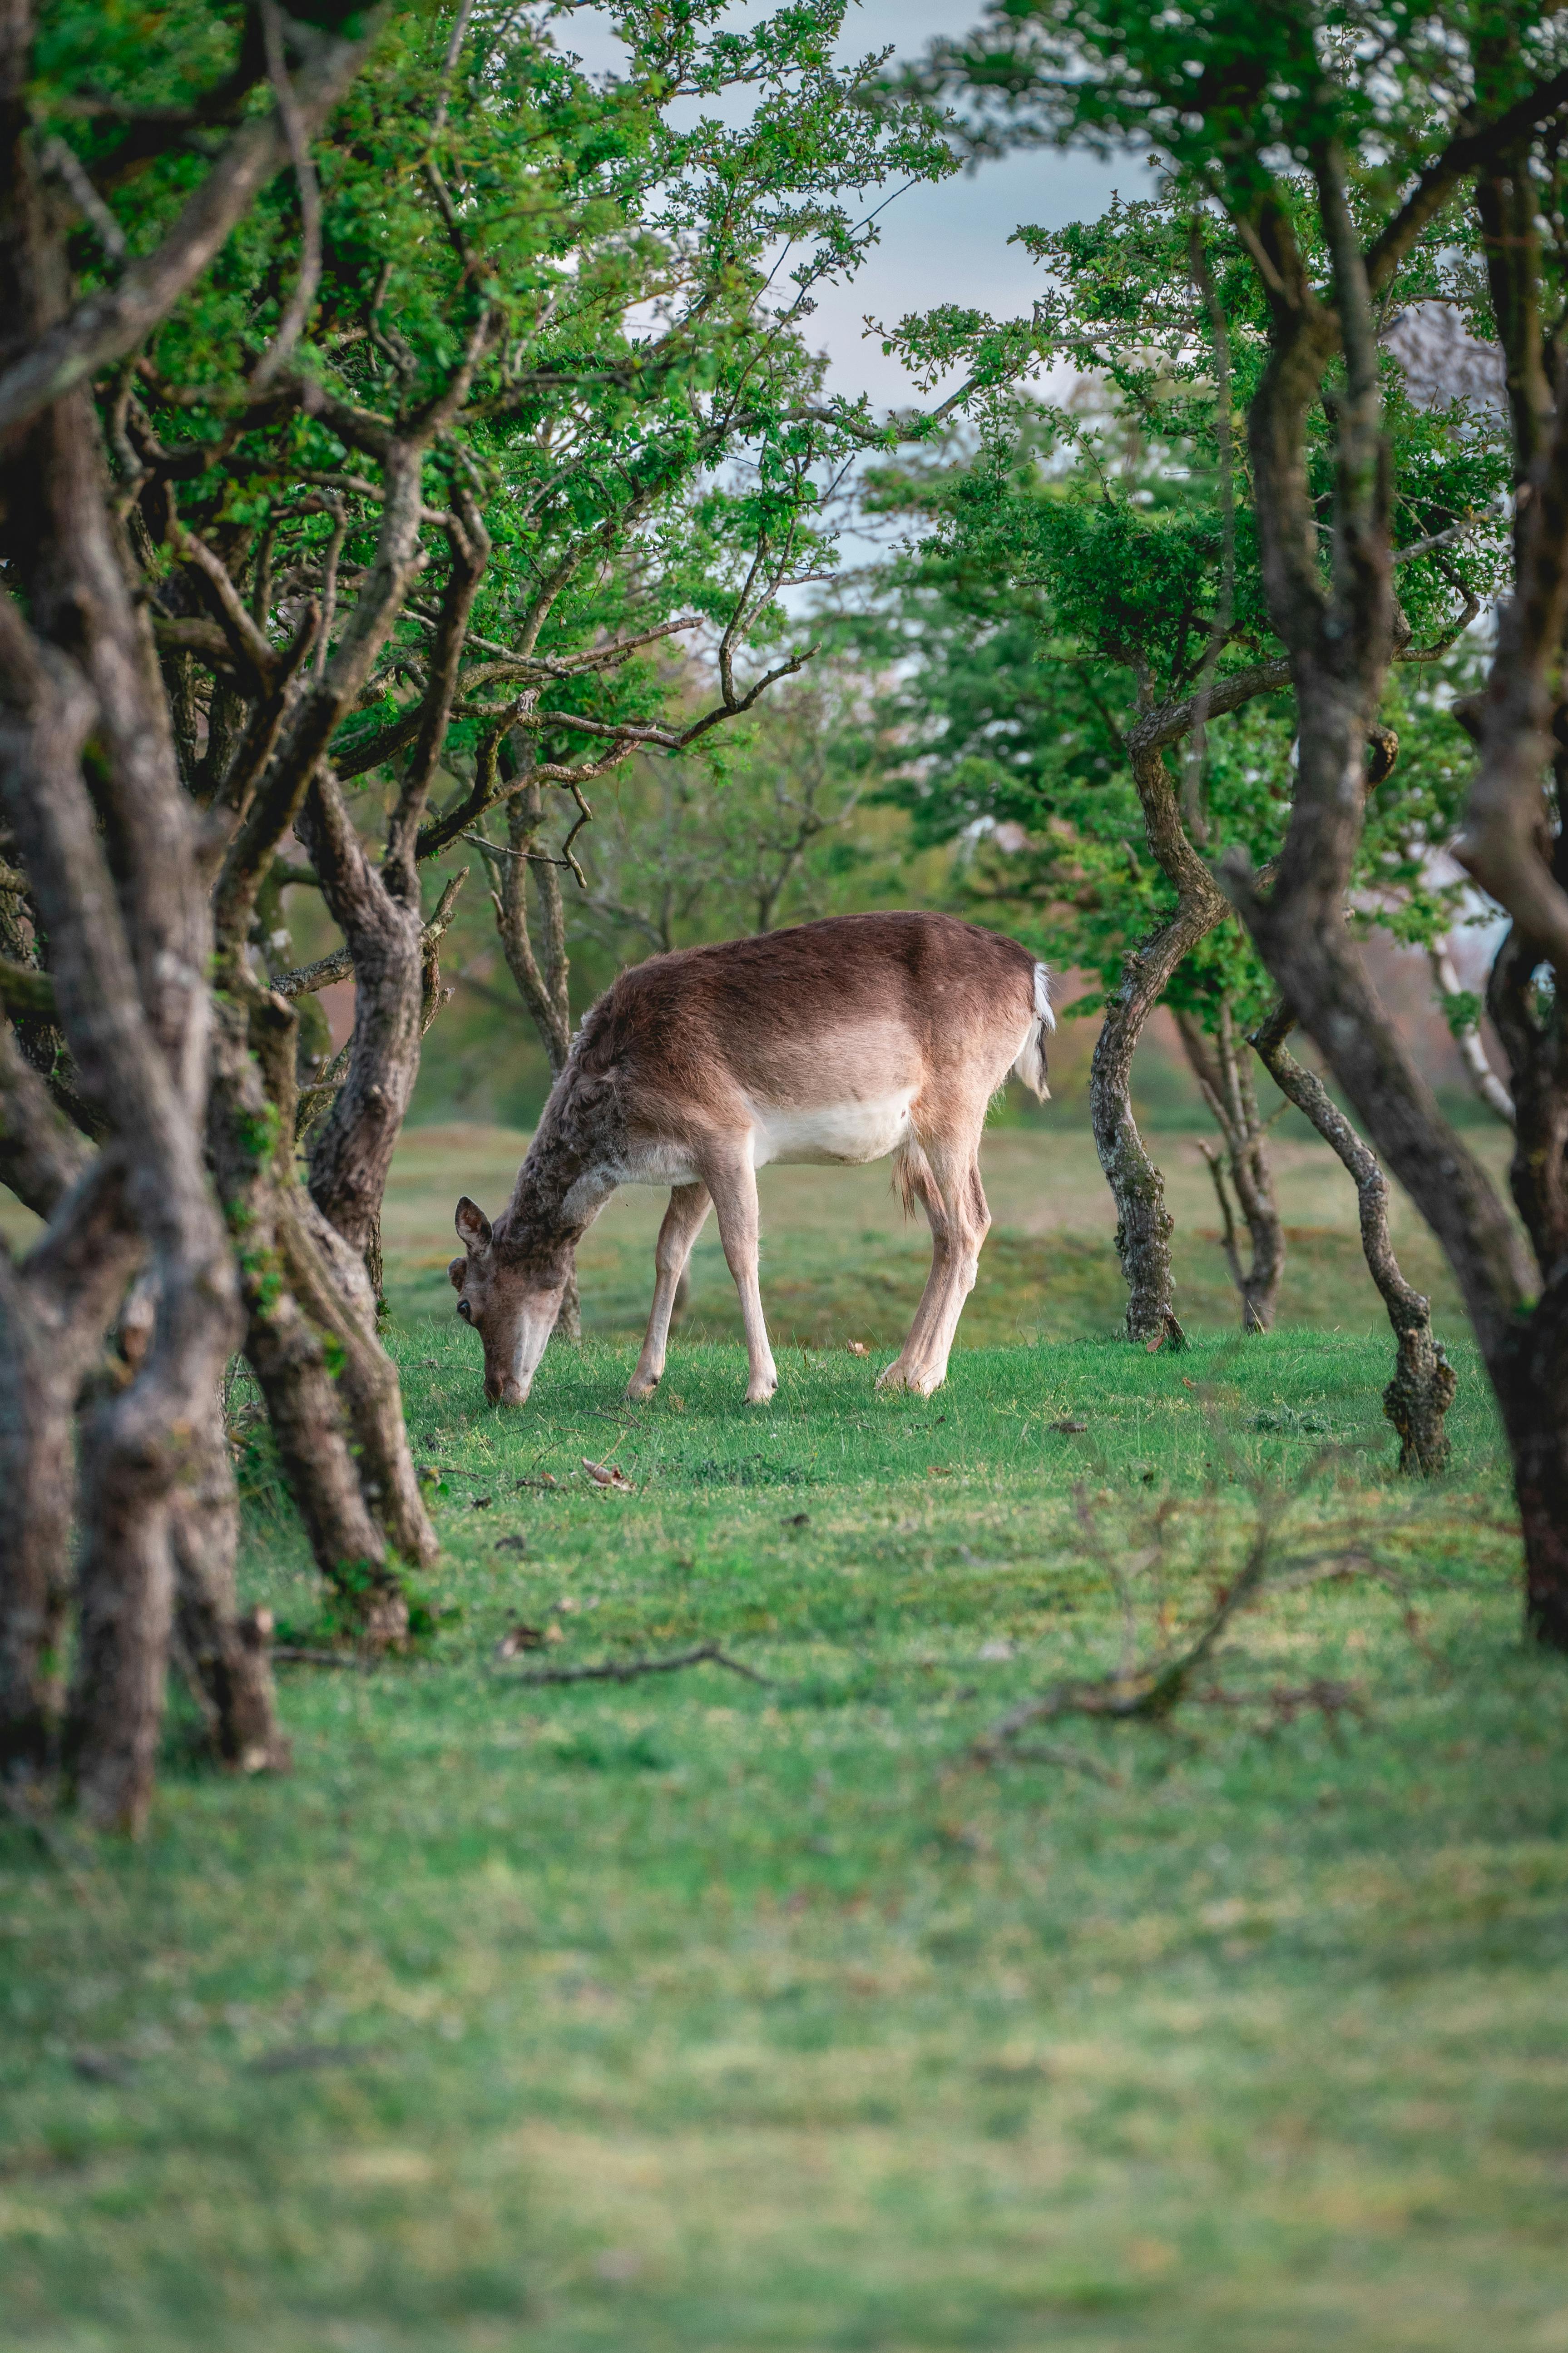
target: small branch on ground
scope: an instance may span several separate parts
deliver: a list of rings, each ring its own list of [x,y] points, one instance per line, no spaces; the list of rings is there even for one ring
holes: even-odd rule
[[[774,1681],[726,1653],[718,1643],[710,1641],[662,1659],[639,1658],[623,1662],[608,1661],[591,1665],[531,1670],[508,1680],[530,1686],[570,1684],[601,1680],[623,1684],[646,1675],[670,1672],[708,1662],[715,1663],[763,1687],[774,1688]]]
[[[273,1662],[300,1663],[331,1668],[350,1668],[369,1672],[379,1662],[379,1657],[358,1651],[341,1651],[290,1645],[275,1645],[269,1653]]]

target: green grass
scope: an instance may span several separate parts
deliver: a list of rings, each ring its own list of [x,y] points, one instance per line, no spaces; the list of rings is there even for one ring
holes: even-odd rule
[[[1301,1290],[1347,1324],[1239,1343],[1195,1314],[1193,1349],[1150,1357],[1107,1336],[1097,1232],[1026,1232],[1036,1176],[1025,1161],[967,1325],[948,1388],[926,1402],[875,1394],[879,1361],[801,1339],[897,1337],[911,1246],[858,1196],[799,1192],[794,1228],[774,1212],[767,1283],[784,1385],[769,1409],[744,1409],[740,1348],[685,1334],[648,1408],[623,1407],[628,1337],[551,1351],[524,1411],[484,1407],[475,1341],[447,1314],[396,1333],[418,1459],[437,1473],[438,1630],[419,1654],[368,1672],[281,1668],[293,1777],[236,1785],[199,1762],[175,1710],[152,1836],[133,1853],[0,1839],[0,2342],[35,2353],[1568,2353],[1568,1672],[1522,1646],[1500,1448],[1474,1350],[1460,1343],[1454,1471],[1429,1491],[1402,1489],[1378,1404],[1391,1347],[1334,1246],[1297,1250]],[[1280,1550],[1300,1558],[1357,1546],[1411,1581],[1407,1599],[1360,1579],[1297,1587],[1241,1623],[1216,1672],[1229,1692],[1348,1683],[1363,1715],[1193,1708],[1171,1733],[1073,1720],[1050,1734],[1113,1779],[1054,1764],[976,1767],[973,1737],[1027,1692],[1114,1663],[1121,1630],[1110,1568],[1135,1569],[1138,1641],[1193,1620],[1242,1554],[1261,1487],[1289,1496]],[[308,1628],[318,1592],[258,1440],[247,1451],[247,1590]],[[761,1687],[710,1665],[623,1686],[524,1687],[527,1666],[663,1652],[712,1638],[772,1681]],[[399,1191],[398,1285],[434,1299],[451,1155]],[[590,1320],[625,1334],[641,1314],[651,1203],[590,1266]],[[510,1664],[495,1646],[520,1621],[559,1639]],[[610,1455],[636,1492],[598,1493],[581,1465]],[[704,1273],[696,1328],[724,1313]]]

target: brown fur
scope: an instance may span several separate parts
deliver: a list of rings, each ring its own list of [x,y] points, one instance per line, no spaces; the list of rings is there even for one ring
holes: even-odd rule
[[[485,1339],[487,1393],[496,1399],[524,1398],[577,1240],[616,1183],[670,1181],[671,1200],[658,1243],[654,1308],[631,1394],[645,1394],[658,1381],[674,1286],[712,1200],[746,1318],[752,1401],[762,1402],[776,1384],[756,1283],[755,1157],[861,1160],[893,1151],[900,1190],[924,1207],[933,1229],[932,1274],[904,1351],[882,1377],[925,1391],[943,1378],[952,1334],[988,1219],[976,1159],[987,1102],[1013,1067],[1045,1092],[1036,960],[1015,942],[942,915],[893,913],[847,917],[655,958],[624,974],[585,1018],[519,1176],[511,1201],[492,1229],[471,1202],[460,1203],[457,1229],[468,1253],[450,1269],[461,1306]]]

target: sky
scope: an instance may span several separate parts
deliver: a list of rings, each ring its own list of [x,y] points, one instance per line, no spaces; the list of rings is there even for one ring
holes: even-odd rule
[[[1131,196],[1147,192],[1150,177],[1141,158],[1128,156],[1112,166],[1082,154],[1033,152],[990,162],[936,186],[920,185],[895,197],[879,216],[879,242],[866,265],[847,284],[819,287],[809,336],[830,361],[829,387],[849,397],[866,391],[877,406],[907,406],[918,396],[900,364],[864,332],[865,315],[889,322],[951,301],[1005,317],[1027,312],[1038,282],[1037,269],[1008,238],[1021,222],[1051,227],[1103,213],[1113,187]],[[847,58],[891,47],[899,57],[916,58],[937,34],[962,32],[980,18],[979,0],[860,0],[847,10],[840,54]],[[593,69],[613,67],[616,47],[590,12],[581,12],[557,36]],[[763,6],[741,1],[732,13],[737,21],[763,14]]]

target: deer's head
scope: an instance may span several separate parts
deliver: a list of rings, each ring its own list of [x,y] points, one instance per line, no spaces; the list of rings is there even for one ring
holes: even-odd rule
[[[449,1262],[448,1276],[458,1293],[457,1314],[479,1334],[484,1349],[484,1387],[487,1398],[497,1405],[524,1402],[555,1323],[570,1270],[570,1248],[566,1247],[514,1248],[512,1236],[492,1226],[472,1200],[463,1196],[457,1207],[455,1226],[465,1254]]]

